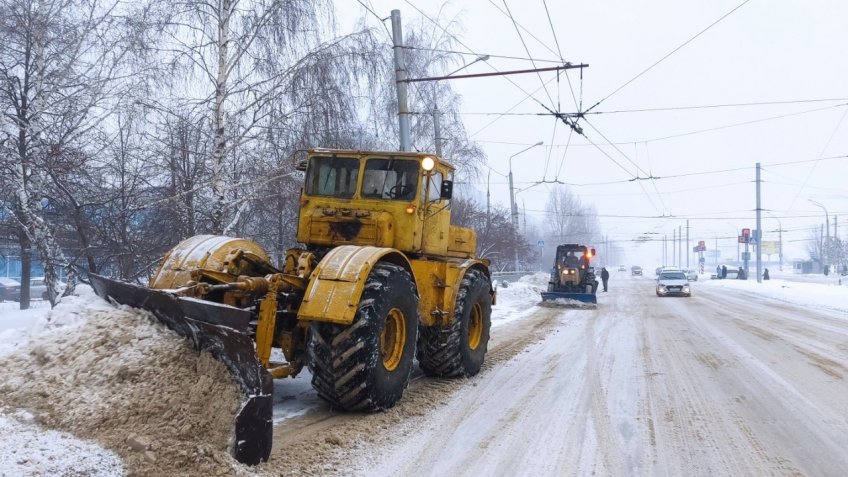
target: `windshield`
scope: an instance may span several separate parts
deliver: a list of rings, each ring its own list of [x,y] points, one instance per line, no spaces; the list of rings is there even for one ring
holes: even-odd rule
[[[369,159],[366,163],[363,179],[361,194],[363,198],[402,200],[415,200],[418,182],[419,162],[410,160],[384,159]]]
[[[582,260],[584,254],[582,250],[569,250],[559,256],[559,264],[563,266],[570,267],[575,267],[581,264]]]
[[[663,280],[686,280],[686,278],[683,272],[666,272],[661,275],[660,279]]]
[[[353,198],[356,188],[359,170],[359,159],[338,157],[313,157],[310,161],[308,166],[305,191],[307,195],[330,196],[342,198]]]

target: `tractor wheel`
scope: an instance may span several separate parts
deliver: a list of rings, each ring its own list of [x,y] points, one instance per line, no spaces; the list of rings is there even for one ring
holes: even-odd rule
[[[455,377],[476,375],[480,370],[486,354],[491,324],[491,299],[489,279],[480,271],[472,269],[467,272],[461,282],[454,311],[454,321],[448,326],[423,326],[419,328],[418,355],[419,364],[425,375],[437,377]]]
[[[418,296],[410,273],[401,267],[390,263],[379,262],[373,268],[367,279],[354,321],[350,326],[314,321],[310,326],[309,356],[308,365],[312,375],[312,384],[319,396],[337,408],[348,411],[382,410],[392,407],[401,397],[408,383],[413,361],[418,323]]]

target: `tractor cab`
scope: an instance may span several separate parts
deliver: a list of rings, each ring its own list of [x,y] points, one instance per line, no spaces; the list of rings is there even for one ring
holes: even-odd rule
[[[450,203],[452,192],[454,166],[439,158],[428,154],[405,152],[379,152],[317,149],[308,151],[296,161],[297,168],[305,172],[297,234],[298,241],[312,246],[365,245],[394,248],[407,253],[461,257],[472,257],[476,249],[476,236],[472,230],[450,225]]]

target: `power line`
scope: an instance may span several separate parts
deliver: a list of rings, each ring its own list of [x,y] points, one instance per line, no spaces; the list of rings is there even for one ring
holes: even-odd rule
[[[807,184],[807,183],[818,165],[819,161],[814,161],[812,166],[790,204],[790,209],[793,207],[799,196]],[[848,107],[843,113],[825,145],[824,146],[821,151],[820,156],[823,156],[842,124],[848,112]]]
[[[743,6],[751,0],[744,0],[744,1],[699,32],[648,67],[600,100],[588,109],[587,112],[592,110],[604,101],[618,92],[649,71],[666,59],[684,47]]]
[[[509,18],[512,22],[520,41],[529,57],[531,56],[529,49],[519,29],[518,25],[511,12],[506,1],[507,0],[502,0],[507,12]],[[553,100],[548,90],[546,85],[542,79],[540,73],[537,72],[538,79],[543,86],[550,102],[553,107],[557,107]],[[534,68],[536,68],[535,63],[532,63]]]

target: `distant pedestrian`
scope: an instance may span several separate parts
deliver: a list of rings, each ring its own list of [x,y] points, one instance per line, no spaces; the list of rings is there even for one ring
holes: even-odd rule
[[[824,270],[824,275],[827,276],[829,275],[830,268],[829,265],[825,265]]]
[[[745,270],[741,267],[739,267],[737,274],[737,278],[741,280],[745,280],[746,279]]]
[[[770,280],[769,271],[767,268],[765,268],[763,274],[763,280]]]
[[[724,280],[727,276],[727,269],[726,265],[722,265],[721,268],[721,274],[720,278]]]
[[[721,267],[717,265],[716,270],[716,278],[718,278],[718,279],[722,278],[722,272]]]
[[[609,273],[605,267],[603,269],[602,267],[601,277],[603,285],[603,291],[606,292],[608,291],[608,287]]]

